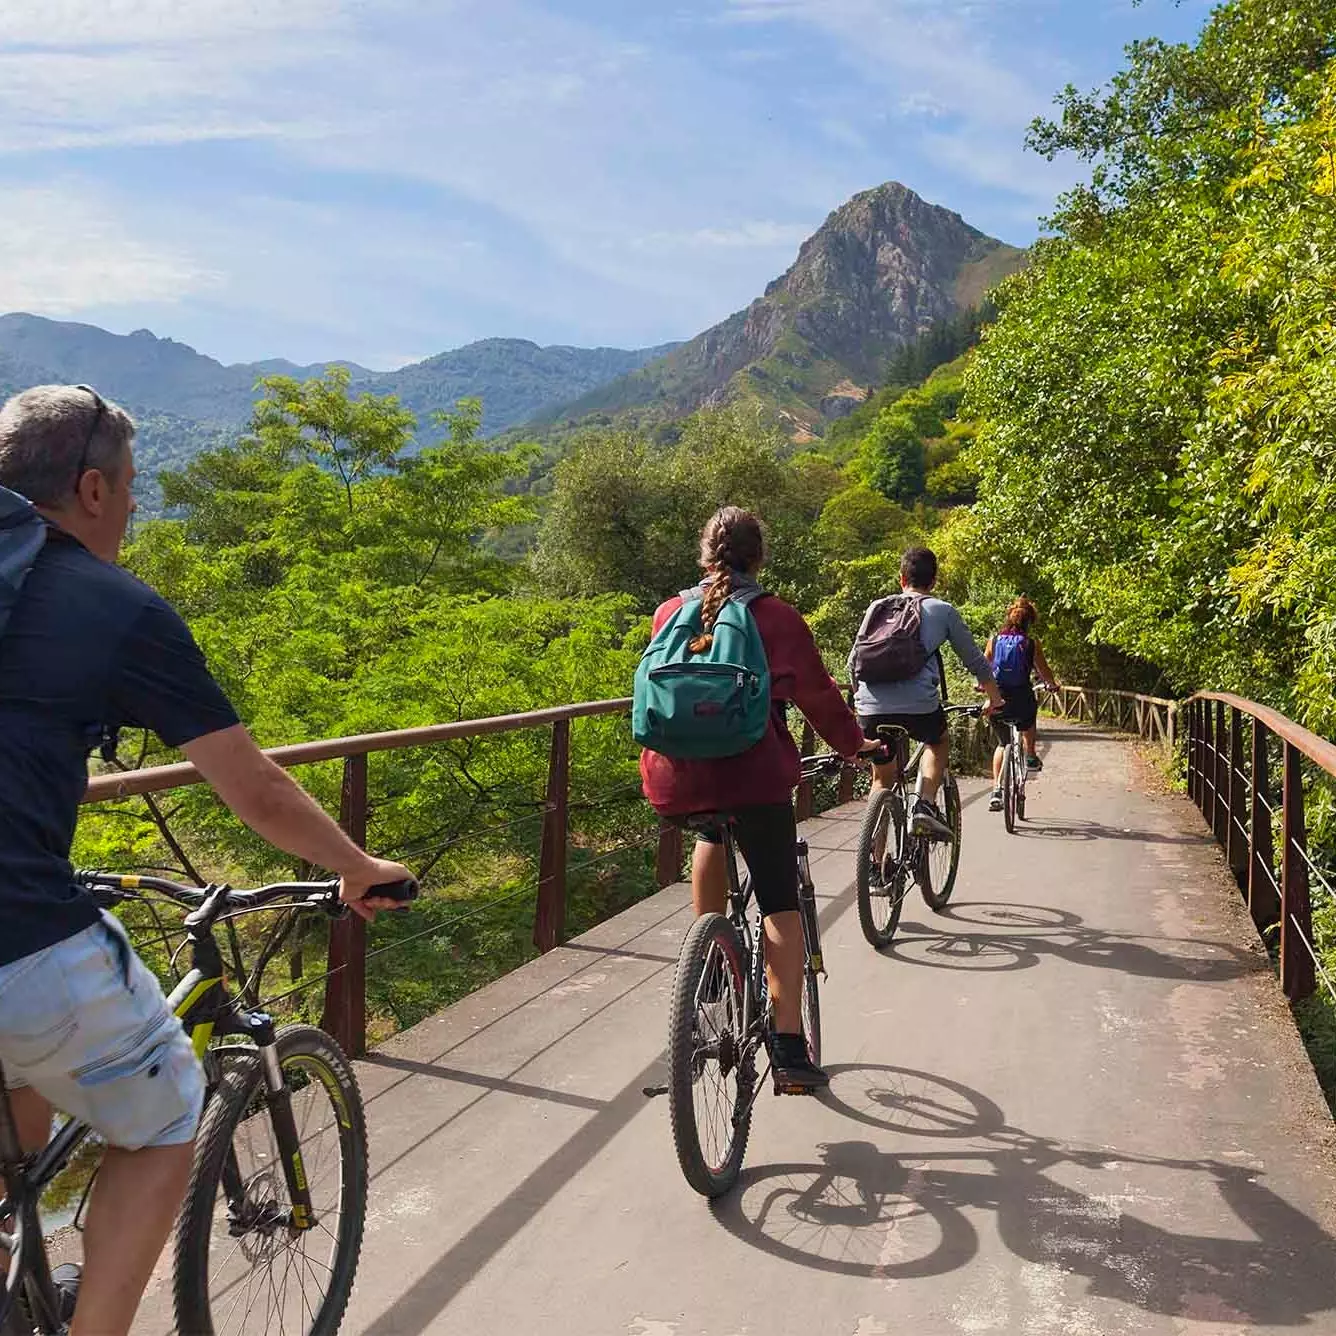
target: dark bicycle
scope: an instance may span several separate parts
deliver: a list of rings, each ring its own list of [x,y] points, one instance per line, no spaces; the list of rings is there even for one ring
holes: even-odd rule
[[[758,1079],[757,1058],[763,1049],[769,1055],[772,1024],[764,959],[762,922],[759,907],[749,914],[752,895],[751,875],[739,872],[737,850],[730,818],[725,812],[688,818],[686,828],[719,833],[725,850],[729,885],[728,914],[707,913],[695,920],[681,947],[670,1007],[669,1098],[672,1130],[680,1166],[690,1186],[707,1197],[717,1197],[734,1187],[741,1168],[755,1100],[766,1074]],[[801,1014],[809,1059],[820,1066],[821,1042],[818,977],[825,973],[807,843],[800,838],[797,845],[798,906],[806,945]],[[844,763],[836,754],[802,759],[803,780],[839,773]]]
[[[311,1336],[333,1336],[342,1321],[358,1263],[366,1212],[367,1144],[362,1101],[352,1066],[333,1038],[307,1023],[276,1026],[255,995],[265,965],[299,917],[310,914],[335,918],[346,912],[336,881],[282,883],[247,891],[216,884],[197,889],[154,877],[85,872],[76,876],[107,907],[151,893],[191,909],[184,922],[192,966],[168,998],[204,1065],[207,1093],[189,1185],[176,1232],[174,1279],[175,1320],[181,1336],[248,1336],[281,1331]],[[0,1331],[55,1336],[67,1330],[61,1295],[53,1283],[38,1210],[42,1193],[92,1134],[87,1124],[66,1120],[42,1151],[25,1157],[18,1144],[11,1110],[0,1078],[0,1172],[8,1185],[0,1207],[0,1246],[11,1258],[0,1302]],[[272,931],[254,969],[243,975],[240,998],[229,993],[215,930],[225,924],[238,962],[233,923],[238,916],[266,909],[287,909],[291,917]],[[418,894],[412,881],[374,887],[375,895],[406,901]]]
[[[896,780],[890,787],[873,786],[860,832],[856,862],[856,883],[859,923],[866,940],[876,949],[884,949],[893,940],[911,883],[917,883],[926,903],[934,910],[944,909],[953,891],[959,863],[961,831],[961,803],[955,776],[948,770],[942,782],[940,807],[951,834],[949,839],[912,833],[909,822],[913,799],[913,782],[925,749],[921,743],[910,757],[908,732],[892,725],[878,728],[879,736],[898,763]],[[960,706],[947,704],[943,711],[979,719],[985,710],[983,705]]]
[[[1016,822],[1026,820],[1026,786],[1030,772],[1023,736],[1017,725],[1003,713],[996,717],[1009,726],[1009,738],[1004,747],[1003,765],[1000,780],[1003,802],[1004,823],[1007,834],[1015,834]],[[1046,692],[1048,688],[1040,687],[1035,695]]]

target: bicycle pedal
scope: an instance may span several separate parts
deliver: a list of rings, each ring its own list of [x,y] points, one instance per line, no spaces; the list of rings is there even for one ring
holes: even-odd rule
[[[810,1096],[817,1094],[817,1088],[799,1084],[781,1084],[777,1082],[774,1085],[774,1092],[776,1096],[785,1095]]]

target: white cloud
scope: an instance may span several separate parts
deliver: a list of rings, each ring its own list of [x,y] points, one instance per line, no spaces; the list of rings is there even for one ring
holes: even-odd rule
[[[704,249],[714,250],[795,248],[813,231],[810,223],[783,223],[767,220],[746,221],[730,227],[711,227],[679,232],[651,232],[633,243],[640,249],[655,251]]]
[[[106,199],[95,198],[73,184],[39,188],[6,188],[0,219],[0,310],[21,310],[57,316],[135,301],[171,303],[215,287],[219,277],[176,248],[150,243],[130,232]]]
[[[339,17],[340,0],[5,0],[0,9],[0,42],[64,50],[81,46],[115,46],[224,40],[230,43],[265,35],[327,25]]]

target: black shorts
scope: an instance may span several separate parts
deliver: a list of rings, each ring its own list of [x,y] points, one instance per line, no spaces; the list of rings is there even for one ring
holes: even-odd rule
[[[798,901],[796,821],[792,804],[784,803],[755,805],[736,809],[733,814],[734,839],[749,871],[756,900],[764,916],[798,910]],[[698,841],[713,844],[722,843],[722,836],[716,832],[697,832]]]
[[[1033,687],[1003,690],[1004,708],[992,717],[991,722],[1000,745],[1006,746],[1010,740],[1010,726],[1012,722],[1023,732],[1035,727],[1037,722],[1038,702]]]
[[[888,726],[902,727],[914,741],[934,745],[942,741],[947,735],[947,719],[944,711],[940,706],[931,713],[907,714],[858,715],[858,722],[868,740],[880,740],[878,728]]]

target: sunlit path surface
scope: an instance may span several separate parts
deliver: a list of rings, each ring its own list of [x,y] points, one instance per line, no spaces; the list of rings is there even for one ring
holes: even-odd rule
[[[590,1336],[865,1336],[1014,1333],[1024,1336],[1233,1336],[1233,1332],[1336,1331],[1336,1221],[1331,1121],[1284,1004],[1214,845],[1186,798],[1149,795],[1127,743],[1092,731],[1049,728],[1023,832],[1008,838],[979,781],[965,781],[964,856],[948,914],[909,901],[894,950],[879,957],[862,941],[853,905],[852,870],[859,811],[850,807],[809,824],[830,976],[823,993],[825,1056],[835,1081],[825,1100],[760,1097],[739,1190],[712,1208],[684,1185],[671,1147],[666,1100],[642,1092],[663,1082],[668,988],[689,913],[676,887],[399,1037],[358,1069],[368,1101],[374,1176],[366,1245],[345,1331],[372,1335],[586,1333]]]

